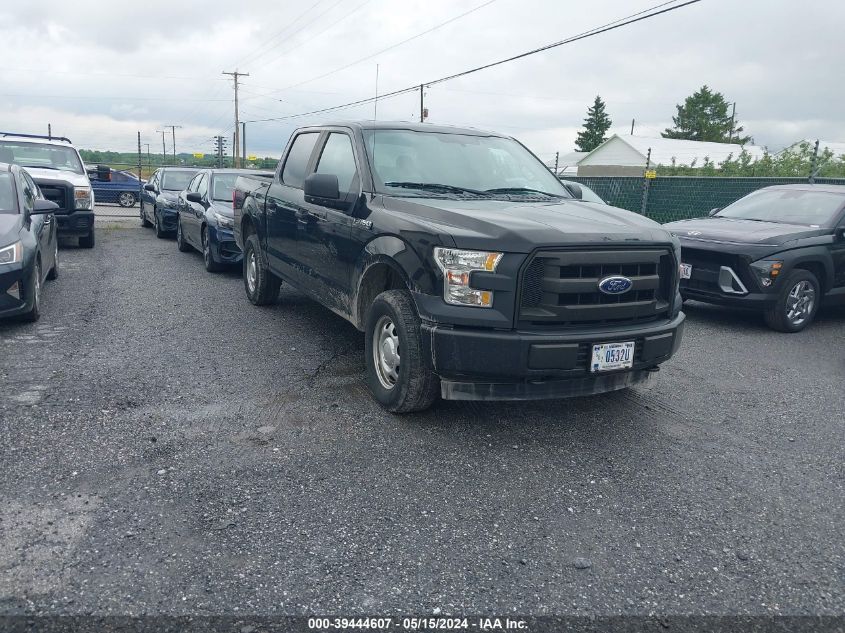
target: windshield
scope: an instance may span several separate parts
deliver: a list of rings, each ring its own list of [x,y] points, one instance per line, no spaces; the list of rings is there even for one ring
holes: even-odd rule
[[[165,171],[163,175],[161,188],[164,190],[173,191],[181,191],[185,189],[193,178],[197,171]]]
[[[544,192],[555,196],[572,197],[554,175],[522,145],[508,138],[403,130],[365,130],[364,136],[377,188],[380,192],[401,195],[414,189],[416,185],[441,185],[440,193],[450,193],[445,187],[476,194],[500,190],[496,193],[530,195]]]
[[[12,182],[11,174],[7,172],[5,173],[0,173],[0,213],[5,214],[18,214],[15,193]]]
[[[0,162],[13,163],[29,168],[40,168],[70,171],[79,174],[85,173],[81,162],[75,150],[67,146],[17,141],[0,140]]]
[[[759,190],[748,195],[719,211],[715,216],[720,217],[813,226],[831,226],[836,213],[845,201],[845,195],[830,192],[789,189]]]

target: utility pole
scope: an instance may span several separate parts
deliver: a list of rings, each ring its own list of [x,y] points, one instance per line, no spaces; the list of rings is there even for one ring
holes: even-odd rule
[[[242,163],[245,164],[246,159],[247,155],[246,150],[246,122],[241,122],[241,147],[242,153],[241,157],[242,159]]]
[[[631,129],[630,135],[632,135],[633,137],[634,131],[635,119],[632,118]]]
[[[140,182],[142,178],[142,152],[141,135],[140,131],[137,132],[138,154],[138,169],[139,191],[139,201],[140,199],[140,193],[142,189],[142,186]]]
[[[51,139],[52,137],[51,125],[52,124],[48,123],[48,138]]]
[[[240,167],[239,152],[239,136],[240,128],[239,121],[238,98],[239,77],[248,77],[250,73],[242,73],[237,70],[229,72],[225,71],[221,74],[232,76],[234,81],[234,127],[233,150],[233,155],[234,167]]]
[[[728,142],[732,144],[733,135],[735,124],[736,102],[733,102],[732,107],[732,111],[730,123],[730,129]]]
[[[176,152],[175,129],[180,128],[181,130],[182,126],[180,125],[162,125],[166,128],[170,128],[172,133],[173,153],[174,161],[174,165],[177,165],[178,163]]]
[[[555,168],[554,170],[555,176],[558,176],[559,162],[559,153],[560,152],[556,151],[555,158]]]
[[[166,151],[165,138],[166,130],[156,130],[156,133],[160,133],[162,136],[162,164],[163,166],[166,162]]]
[[[225,167],[224,162],[226,151],[226,146],[227,140],[223,135],[218,135],[214,137],[213,142],[215,147],[215,151],[217,158],[217,167],[221,168]]]

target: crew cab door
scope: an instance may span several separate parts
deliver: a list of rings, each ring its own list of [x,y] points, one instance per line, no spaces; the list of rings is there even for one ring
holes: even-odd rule
[[[345,131],[338,129],[324,132],[317,147],[313,173],[337,176],[340,198],[329,205],[310,201],[306,198],[303,205],[304,211],[297,215],[296,248],[296,259],[309,279],[321,302],[344,313],[350,313],[351,273],[356,253],[350,242],[352,219],[349,212],[360,194],[360,183],[359,172],[352,137]]]
[[[307,286],[307,280],[297,260],[296,244],[298,221],[307,211],[305,207],[303,187],[305,178],[312,168],[314,157],[314,151],[320,136],[319,131],[303,131],[292,138],[279,172],[267,191],[265,204],[266,224],[266,249],[271,270],[283,276]]]

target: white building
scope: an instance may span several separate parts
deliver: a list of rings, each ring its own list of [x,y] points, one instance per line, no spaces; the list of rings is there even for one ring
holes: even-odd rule
[[[646,158],[651,148],[650,165],[688,165],[702,166],[706,159],[715,164],[722,162],[730,156],[737,158],[744,149],[754,160],[764,157],[765,150],[760,146],[705,142],[634,135],[614,135],[580,160],[578,164],[578,176],[620,176],[641,175],[646,166]]]
[[[834,142],[819,140],[819,154],[823,153],[826,148],[833,152],[834,158],[842,157],[845,153],[845,142]],[[796,151],[799,150],[802,143],[806,143],[812,151],[815,144],[816,140],[805,139],[797,142],[784,149],[784,152],[788,150]]]

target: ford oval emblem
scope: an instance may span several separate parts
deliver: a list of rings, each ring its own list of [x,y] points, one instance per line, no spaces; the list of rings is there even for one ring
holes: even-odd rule
[[[622,276],[610,276],[599,281],[598,286],[599,290],[605,294],[614,295],[622,294],[629,291],[633,287],[633,282],[629,278]]]

